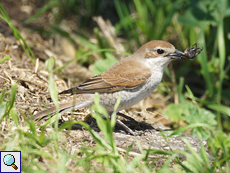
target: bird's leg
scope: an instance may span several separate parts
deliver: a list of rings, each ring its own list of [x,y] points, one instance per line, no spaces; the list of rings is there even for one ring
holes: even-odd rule
[[[134,136],[135,136],[138,134],[134,132],[127,126],[118,119],[116,119],[116,122],[126,130],[126,131]]]
[[[138,134],[134,132],[127,126],[116,117],[116,122],[118,124],[129,133],[134,136],[135,136]],[[115,115],[121,115],[121,113],[117,112],[114,114],[112,113],[114,112],[109,112],[108,114],[110,115],[110,119],[111,119],[113,115],[117,116]],[[122,115],[124,115],[123,113]]]
[[[118,119],[117,118],[116,116],[116,123],[118,124],[129,133],[134,136],[138,135],[136,134],[138,133],[133,132],[131,129]],[[111,112],[107,113],[109,114],[109,118],[111,119],[113,115],[121,115],[121,113],[117,112],[119,113],[114,114]],[[103,115],[101,116],[105,119],[107,118]],[[133,121],[135,120],[129,117],[131,120],[132,121]],[[122,115],[124,115],[123,113]]]

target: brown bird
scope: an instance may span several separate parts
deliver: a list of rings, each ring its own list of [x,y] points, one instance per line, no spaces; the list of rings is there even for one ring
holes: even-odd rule
[[[65,103],[60,103],[59,108],[59,113],[63,114],[65,112],[84,107],[91,107],[94,102],[94,96],[97,91],[100,95],[100,104],[105,107],[109,114],[111,115],[114,110],[114,106],[120,94],[121,94],[121,100],[117,112],[132,106],[147,97],[159,84],[161,82],[164,71],[167,66],[172,60],[183,59],[188,59],[185,53],[182,52],[175,49],[173,45],[167,42],[159,40],[154,40],[156,41],[151,41],[145,44],[140,48],[136,52],[130,56],[125,58],[118,62],[101,74],[93,77],[81,84],[77,87],[61,92],[60,94],[77,94],[76,99],[70,101]],[[57,111],[55,107],[43,111],[34,115],[34,119],[38,119],[48,115],[48,114],[52,115],[58,112]],[[135,135],[135,133],[121,122],[121,121],[117,119],[117,123],[123,126],[127,131],[133,135]],[[190,49],[186,49],[188,53]]]

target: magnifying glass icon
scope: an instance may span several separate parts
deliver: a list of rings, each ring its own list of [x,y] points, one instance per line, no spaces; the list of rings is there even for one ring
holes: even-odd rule
[[[3,160],[4,164],[8,166],[12,166],[16,171],[18,168],[15,164],[15,159],[13,155],[9,154],[8,154],[4,156]]]

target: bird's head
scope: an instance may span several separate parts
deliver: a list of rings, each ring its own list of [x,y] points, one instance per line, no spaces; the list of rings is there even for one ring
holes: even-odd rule
[[[175,47],[171,44],[167,42],[159,40],[153,40],[155,41],[151,41],[145,44],[139,49],[135,52],[135,57],[139,59],[142,59],[146,65],[148,65],[152,67],[157,66],[165,68],[168,64],[170,61],[180,59],[184,56],[184,53],[175,49]]]

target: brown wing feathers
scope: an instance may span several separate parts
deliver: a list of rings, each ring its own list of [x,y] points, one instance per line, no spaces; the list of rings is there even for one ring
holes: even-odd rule
[[[75,94],[73,93],[79,94],[88,93],[92,93],[99,92],[97,93],[110,92],[114,92],[119,91],[123,89],[133,89],[140,86],[145,83],[148,78],[149,78],[151,74],[149,70],[150,69],[145,68],[139,64],[134,64],[137,65],[139,70],[134,70],[133,65],[134,65],[132,62],[132,68],[128,67],[131,62],[129,63],[126,59],[125,65],[119,64],[124,62],[121,61],[114,65],[116,66],[115,68],[111,68],[107,70],[103,73],[97,76],[91,78],[80,85],[78,87],[69,89],[64,91],[58,94],[69,94],[67,93]]]

